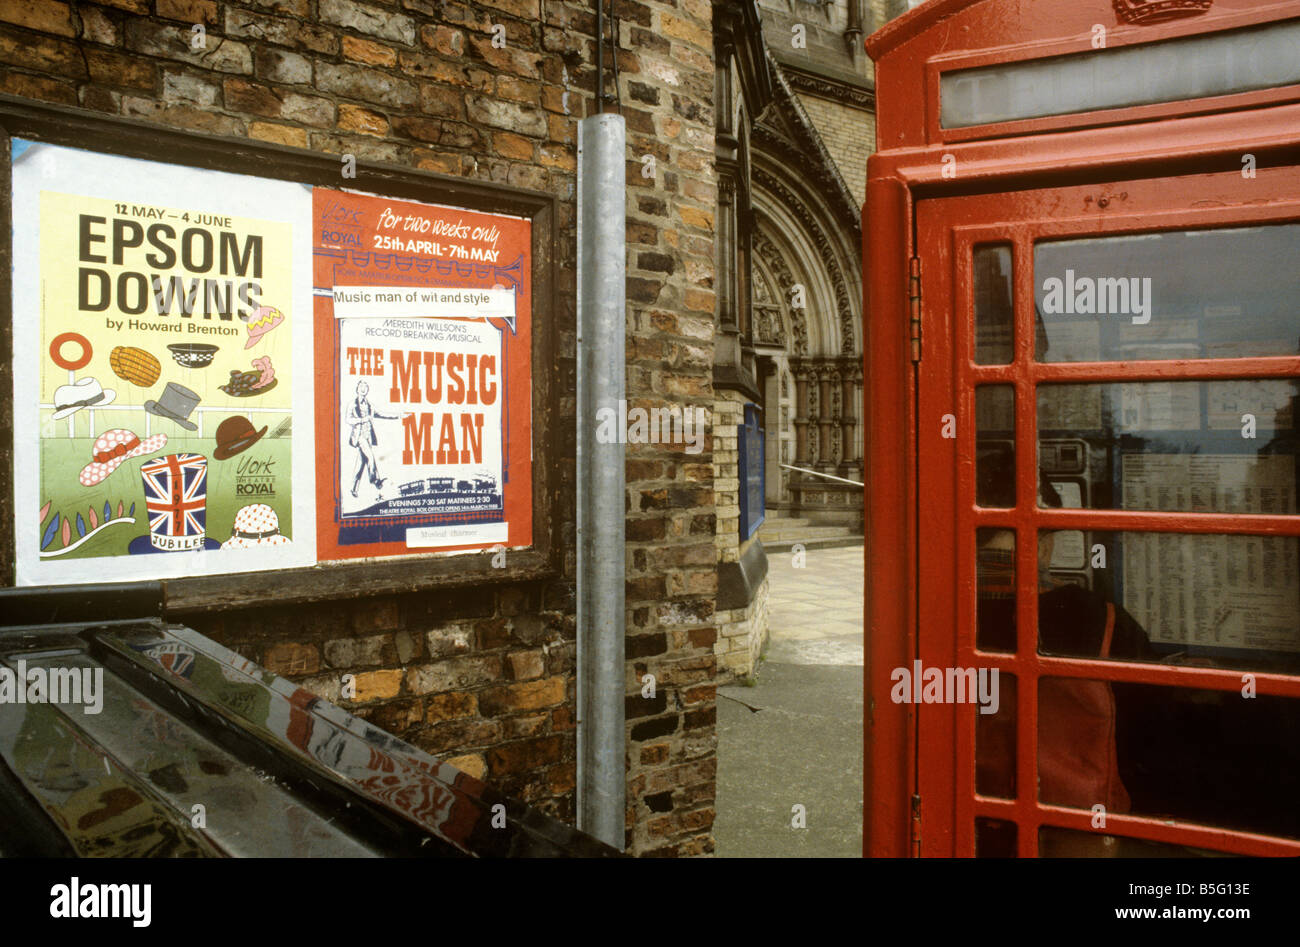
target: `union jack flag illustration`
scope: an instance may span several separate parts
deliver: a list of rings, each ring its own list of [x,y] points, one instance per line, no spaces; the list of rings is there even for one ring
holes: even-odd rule
[[[182,551],[202,548],[205,534],[206,506],[206,457],[197,454],[184,453],[169,455],[146,463],[140,468],[150,526],[150,539],[155,548],[166,551]]]
[[[148,657],[173,674],[189,679],[196,660],[196,653],[184,643],[168,641],[156,644],[132,644],[132,649]],[[164,733],[160,738],[166,740]]]

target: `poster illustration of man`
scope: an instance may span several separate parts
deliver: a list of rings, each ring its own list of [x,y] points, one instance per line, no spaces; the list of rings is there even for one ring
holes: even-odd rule
[[[375,430],[374,420],[401,420],[410,414],[386,414],[375,410],[369,399],[369,384],[364,378],[356,383],[354,398],[347,411],[346,422],[350,427],[349,445],[357,449],[357,460],[350,494],[356,498],[362,478],[368,470],[370,483],[382,494],[387,478],[381,474],[376,450],[379,440]]]
[[[333,433],[318,459],[318,548],[321,559],[400,555],[432,550],[468,550],[530,545],[533,448],[531,400],[531,241],[529,220],[450,207],[318,189],[314,193],[313,281],[317,363],[317,431]]]

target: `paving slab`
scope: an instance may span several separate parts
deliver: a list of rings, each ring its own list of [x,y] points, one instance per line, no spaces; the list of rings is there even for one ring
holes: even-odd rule
[[[720,687],[718,705],[719,768],[714,829],[717,857],[860,857],[862,852],[862,676],[860,667],[768,663],[761,669],[758,687]],[[805,828],[793,828],[794,806],[803,806]]]
[[[806,551],[803,568],[795,568],[790,553],[769,556],[769,642],[753,686],[729,686],[718,689],[718,780],[714,832],[718,857],[861,857],[862,847],[862,727],[863,721],[862,546]],[[794,828],[795,806],[802,806],[805,828]]]

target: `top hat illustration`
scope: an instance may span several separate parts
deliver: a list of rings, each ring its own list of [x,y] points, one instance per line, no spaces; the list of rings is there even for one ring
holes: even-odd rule
[[[54,396],[55,411],[52,417],[56,420],[61,420],[87,407],[107,405],[115,400],[115,391],[111,389],[104,390],[95,378],[87,376],[72,383],[56,388]]]
[[[128,544],[128,554],[187,552],[220,548],[220,544],[206,535],[206,485],[207,459],[193,452],[168,455],[142,464],[140,471],[149,526],[149,535],[138,536]]]
[[[231,416],[222,421],[217,430],[217,445],[213,456],[218,460],[226,460],[244,451],[258,441],[268,431],[268,426],[263,426],[260,431],[255,430],[251,422],[244,416]]]
[[[157,401],[150,400],[145,402],[144,408],[149,413],[172,420],[187,430],[192,431],[197,430],[197,425],[187,419],[201,399],[200,395],[189,389],[170,381]]]
[[[286,317],[275,307],[264,306],[258,308],[247,320],[248,339],[245,346],[246,350],[256,345],[264,335],[282,323]]]

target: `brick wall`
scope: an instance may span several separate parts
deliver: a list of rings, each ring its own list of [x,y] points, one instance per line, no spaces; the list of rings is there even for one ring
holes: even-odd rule
[[[875,149],[875,115],[870,111],[807,95],[800,94],[799,99],[859,206],[865,202],[866,167],[868,158]]]
[[[592,5],[544,0],[370,0],[115,0],[71,5],[61,0],[0,0],[0,92],[224,136],[254,139],[545,191],[559,198],[559,284],[556,364],[533,367],[555,373],[561,392],[562,485],[574,480],[576,121],[591,108],[594,54]],[[574,814],[574,504],[571,490],[561,490],[556,516],[566,569],[557,581],[188,616],[197,629],[430,751],[567,820]],[[627,467],[628,845],[637,854],[688,855],[712,851],[715,750],[715,571],[712,446],[706,439],[703,454],[686,454],[683,445],[630,445]],[[633,404],[711,405],[714,207],[711,8],[708,0],[617,1],[621,28],[620,91],[629,134],[628,395]],[[356,700],[340,695],[343,674],[355,675]],[[643,154],[657,157],[654,178],[641,176]],[[205,48],[190,48],[196,24],[206,30]],[[645,675],[655,676],[654,697],[642,697]],[[505,47],[493,44],[496,25],[504,28]]]
[[[673,405],[711,415],[715,208],[712,13],[709,0],[625,4],[615,3],[622,19],[621,92],[631,161],[628,173],[628,401],[648,408]],[[632,850],[661,856],[711,853],[716,764],[714,622],[715,577],[712,442],[708,435],[699,454],[686,453],[687,444],[629,445],[627,468],[628,746],[629,754],[628,843]],[[643,697],[646,674],[655,678],[655,697]],[[644,177],[646,154],[655,156],[655,175]]]
[[[714,407],[715,431],[713,461],[717,523],[714,546],[717,563],[737,563],[752,544],[759,541],[756,534],[743,542],[740,538],[740,482],[738,428],[744,424],[744,407],[750,398],[739,391],[717,391]],[[717,659],[717,681],[721,684],[752,677],[757,667],[758,658],[768,640],[767,610],[768,582],[764,578],[745,607],[719,611],[715,617],[717,624],[717,639],[714,649]],[[768,437],[775,436],[775,430],[770,425]]]

